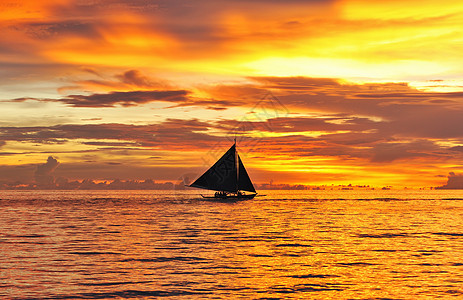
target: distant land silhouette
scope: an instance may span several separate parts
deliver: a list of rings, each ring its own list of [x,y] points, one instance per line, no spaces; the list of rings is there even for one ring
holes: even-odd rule
[[[32,183],[12,182],[0,182],[0,190],[195,190],[194,188],[186,187],[183,181],[172,182],[168,181],[164,182],[157,182],[151,179],[139,180],[119,180],[121,179],[103,181],[90,179],[78,180],[70,180],[61,177],[52,182],[49,181],[45,184],[36,182]],[[350,184],[346,185],[318,185],[320,186],[297,184],[278,184],[272,182],[260,184],[256,183],[255,188],[263,190],[391,190],[392,186],[376,187],[372,187],[368,185],[354,185]]]

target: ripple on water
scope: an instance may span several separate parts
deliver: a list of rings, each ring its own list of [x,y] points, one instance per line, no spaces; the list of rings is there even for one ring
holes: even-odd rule
[[[1,201],[0,236],[0,299],[124,299],[155,298],[178,299],[280,299],[287,298],[350,299],[406,299],[462,297],[461,280],[463,276],[463,205],[463,194],[429,191],[421,194],[374,191],[357,196],[357,191],[278,191],[266,198],[233,203],[219,203],[200,201],[184,192],[179,202],[173,193],[146,191],[77,191],[62,193],[34,191],[30,194],[22,193],[17,200],[13,194],[0,194]]]

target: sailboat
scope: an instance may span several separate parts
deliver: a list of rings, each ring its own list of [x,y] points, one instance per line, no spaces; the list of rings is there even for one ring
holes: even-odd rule
[[[238,153],[236,147],[236,138],[234,143],[226,153],[211,167],[208,170],[189,186],[192,187],[216,191],[215,196],[210,196],[200,195],[204,198],[209,198],[221,200],[228,199],[251,199],[255,197],[257,193],[254,187]]]

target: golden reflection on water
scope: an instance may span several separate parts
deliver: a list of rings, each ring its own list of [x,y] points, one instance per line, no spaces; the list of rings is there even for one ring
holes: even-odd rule
[[[0,293],[2,297],[97,298],[183,297],[188,298],[271,298],[360,299],[389,298],[398,299],[448,297],[462,295],[463,262],[463,201],[442,199],[463,197],[456,192],[421,193],[417,192],[360,193],[356,191],[337,191],[303,192],[269,191],[267,197],[235,203],[218,203],[200,200],[194,193],[155,192],[83,192],[49,192],[39,195],[5,193],[1,195],[0,245],[3,255],[0,259],[2,288]]]

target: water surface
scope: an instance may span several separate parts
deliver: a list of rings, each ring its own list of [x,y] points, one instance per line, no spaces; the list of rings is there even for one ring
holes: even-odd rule
[[[463,191],[328,191],[264,191],[267,196],[234,203],[203,201],[195,191],[0,191],[0,297],[15,299],[137,299],[141,298],[202,299],[418,299],[457,298],[463,295]]]

